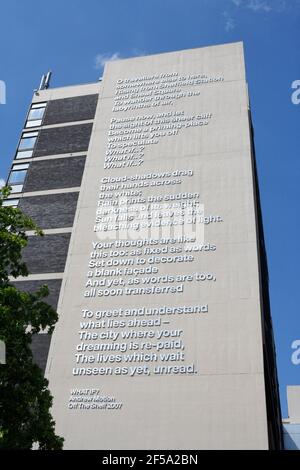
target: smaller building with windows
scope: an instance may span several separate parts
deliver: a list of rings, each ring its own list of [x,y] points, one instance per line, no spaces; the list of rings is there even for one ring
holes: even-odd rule
[[[283,430],[284,446],[285,450],[300,450],[300,385],[295,385],[293,386],[288,386],[287,389],[288,413],[289,417],[283,420]]]

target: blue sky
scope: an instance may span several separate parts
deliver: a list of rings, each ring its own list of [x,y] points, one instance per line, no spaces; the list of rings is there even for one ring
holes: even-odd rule
[[[94,81],[102,74],[103,62],[108,58],[126,57],[163,52],[244,40],[247,72],[255,133],[255,140],[270,277],[271,304],[275,333],[283,415],[287,414],[285,388],[287,384],[300,384],[300,367],[291,363],[291,342],[300,338],[299,281],[300,256],[299,251],[300,224],[299,219],[300,186],[299,141],[300,106],[292,103],[292,82],[300,79],[300,0],[71,0],[43,2],[36,0],[2,0],[0,10],[1,17],[0,40],[0,80],[5,81],[7,89],[6,104],[0,106],[0,178],[6,178],[33,89],[38,86],[41,75],[51,68],[53,72],[52,87]]]

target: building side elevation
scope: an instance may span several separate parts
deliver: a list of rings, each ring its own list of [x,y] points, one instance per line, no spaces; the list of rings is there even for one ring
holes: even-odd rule
[[[7,183],[13,188],[7,204],[16,205],[32,218],[43,231],[45,235],[42,239],[30,234],[28,245],[23,254],[31,275],[24,279],[18,279],[18,287],[27,291],[34,291],[43,284],[47,284],[51,293],[47,300],[56,310],[58,302],[78,198],[98,99],[100,82],[91,84],[50,90],[39,90],[35,93],[26,117],[23,129]],[[51,337],[46,334],[34,336],[32,347],[35,359],[42,369],[45,370]],[[34,118],[41,117],[40,122]]]
[[[251,118],[244,67],[243,45],[236,43],[116,61],[106,65],[102,82],[35,91],[8,180],[13,190],[6,203],[21,207],[44,230],[43,239],[31,234],[23,256],[31,274],[14,282],[22,289],[30,291],[46,283],[50,290],[49,302],[58,310],[59,319],[52,338],[43,334],[35,336],[33,347],[35,359],[45,371],[54,398],[53,413],[58,433],[65,438],[65,449],[280,449],[282,442],[276,363],[268,290],[268,277]]]

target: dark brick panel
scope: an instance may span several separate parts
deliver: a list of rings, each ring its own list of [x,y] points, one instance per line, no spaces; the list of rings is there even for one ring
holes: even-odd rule
[[[51,339],[51,335],[47,334],[34,334],[32,338],[31,349],[33,355],[33,359],[36,364],[41,368],[44,373],[45,371]]]
[[[58,228],[71,227],[73,224],[77,203],[79,193],[74,192],[72,193],[52,194],[40,196],[24,197],[20,199],[19,206],[28,216],[30,216],[41,229]]]
[[[32,293],[36,292],[41,285],[46,284],[49,289],[49,295],[45,298],[45,302],[52,306],[55,309],[57,309],[58,300],[62,281],[61,279],[44,279],[46,280],[24,281],[17,281],[12,283],[19,289],[27,292]]]
[[[68,249],[70,237],[70,233],[64,233],[62,234],[54,234],[44,235],[43,237],[37,236],[32,236],[28,237],[28,244],[23,251],[23,259],[27,265],[28,269],[31,274],[59,272],[63,272],[65,265]]]
[[[98,98],[98,94],[94,94],[92,95],[80,96],[62,99],[53,100],[49,101],[46,110],[45,116],[43,121],[43,125],[50,125],[69,122],[94,119]]]
[[[33,157],[45,156],[58,154],[80,152],[85,151],[88,149],[93,123],[84,124],[45,129],[41,129],[35,149],[33,153]]]
[[[58,300],[60,292],[62,280],[60,279],[44,279],[46,280],[30,281],[21,281],[13,282],[14,285],[21,290],[32,293],[37,291],[40,286],[44,284],[48,285],[49,291],[49,295],[45,298],[45,302],[52,306],[56,310],[57,308]],[[32,338],[31,348],[33,355],[33,359],[36,364],[44,371],[45,371],[50,343],[51,339],[51,335],[45,334],[35,334]]]
[[[85,156],[78,156],[80,157],[61,158],[37,161],[31,162],[28,171],[23,190],[24,192],[57,189],[80,186],[86,158]]]

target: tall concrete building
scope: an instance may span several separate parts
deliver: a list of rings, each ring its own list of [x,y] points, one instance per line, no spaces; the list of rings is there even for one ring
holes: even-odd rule
[[[249,104],[242,42],[108,62],[102,80],[94,83],[35,91],[9,177],[13,190],[7,203],[21,207],[45,232],[43,239],[31,234],[24,255],[31,275],[16,282],[19,287],[30,291],[45,283],[50,287],[49,302],[58,309],[59,319],[51,340],[48,335],[37,335],[33,345],[36,359],[45,370],[54,399],[53,412],[57,433],[65,437],[65,449],[277,449],[281,447],[281,421],[274,345],[268,293],[268,278]]]

